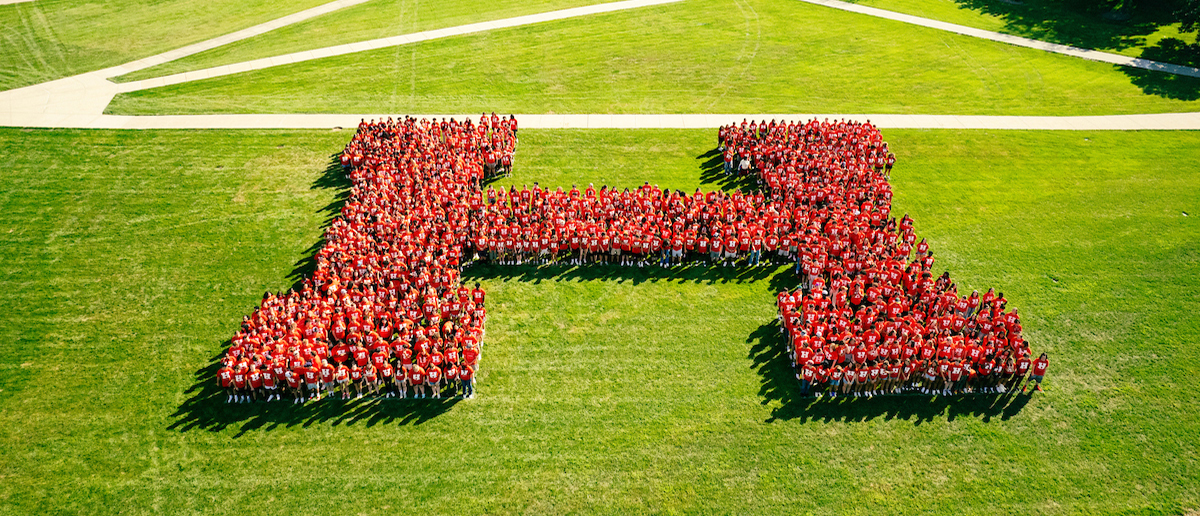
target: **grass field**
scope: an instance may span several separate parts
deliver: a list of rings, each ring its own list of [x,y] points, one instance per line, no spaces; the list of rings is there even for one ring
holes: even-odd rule
[[[228,406],[206,398],[198,378],[264,289],[286,288],[341,191],[325,171],[331,155],[349,139],[348,131],[0,131],[0,244],[5,251],[0,281],[0,339],[0,475],[0,513],[363,513],[660,512],[838,514],[1178,514],[1200,507],[1198,357],[1200,247],[1197,242],[1200,133],[1097,132],[885,131],[901,161],[894,176],[896,213],[910,213],[962,287],[998,286],[1021,311],[1032,343],[1052,354],[1048,393],[1011,399],[811,402],[797,397],[773,335],[772,292],[789,280],[772,272],[686,270],[678,274],[608,269],[469,269],[467,277],[485,282],[492,308],[478,398],[462,402],[328,404],[315,407]],[[522,131],[514,181],[553,185],[592,181],[631,186],[647,180],[681,188],[722,186],[704,171],[714,131]]]
[[[1193,42],[1196,34],[1181,33],[1173,15],[1176,7],[1168,2],[1140,5],[1135,17],[1126,21],[1105,20],[1103,13],[1088,10],[1082,4],[1052,0],[1030,0],[1019,3],[999,0],[857,0],[859,4],[1035,39],[1151,59],[1161,59],[1168,37]],[[431,29],[575,6],[584,3],[597,3],[583,0],[546,0],[516,4],[510,1],[475,3],[458,0],[423,5],[416,0],[378,0],[230,45],[120,77],[119,81],[137,80],[289,53]],[[1172,56],[1168,61],[1194,65],[1192,56]],[[734,4],[725,3],[727,9],[737,10]]]
[[[119,95],[108,108],[114,114],[279,113],[349,112],[473,113],[487,110],[521,113],[903,113],[983,115],[1096,115],[1200,110],[1200,79],[1141,73],[1110,65],[972,38],[793,1],[767,0],[691,0],[681,3],[540,24],[311,61],[223,77]]]
[[[500,0],[485,2],[462,0],[445,0],[433,3],[416,0],[375,0],[235,43],[119,77],[115,80],[123,82],[161,76],[314,49],[491,20],[495,20],[594,4],[606,3],[617,0],[543,0],[531,1]]]
[[[38,0],[31,3],[0,5],[0,90],[12,89],[124,63],[222,35],[322,4],[326,0],[301,0],[284,4],[262,0],[208,0],[201,2],[190,0],[110,0],[103,2],[80,0]]]

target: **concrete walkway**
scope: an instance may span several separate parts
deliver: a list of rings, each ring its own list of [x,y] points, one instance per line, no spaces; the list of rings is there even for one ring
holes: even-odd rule
[[[55,127],[59,120],[75,116],[99,116],[119,90],[117,85],[107,79],[175,60],[224,45],[252,37],[283,27],[368,1],[364,0],[336,0],[328,3],[215,38],[117,66],[26,87],[0,92],[0,126],[22,126]]]
[[[153,66],[257,35],[368,0],[339,0],[224,36],[118,66],[22,88],[0,92],[0,126],[61,127],[90,127],[97,120],[109,120],[102,114],[115,94],[203,79],[349,53],[409,44],[434,39],[602,13],[677,2],[683,0],[630,0],[568,9],[416,33],[296,53],[158,78],[121,84],[115,84],[107,79]]]
[[[1200,78],[1200,68],[1179,65],[1063,45],[994,32],[870,7],[862,6],[838,0],[798,0],[804,2],[887,19],[989,40],[1101,62],[1174,74]]]
[[[516,114],[521,128],[580,129],[613,128],[628,129],[651,128],[713,128],[744,120],[774,120],[845,119],[871,122],[881,128],[921,128],[1034,130],[1200,130],[1200,113],[1170,113],[1166,114],[1061,117],[1047,116],[978,116],[867,114],[555,114]],[[56,127],[112,129],[309,129],[353,128],[363,119],[381,119],[390,116],[398,118],[405,115],[315,114],[291,114],[277,115],[234,114],[226,115],[146,116],[120,116],[110,115],[66,117],[56,120]],[[461,114],[413,115],[419,118],[478,118],[478,113]]]
[[[360,119],[381,118],[387,115],[327,114],[263,115],[254,114],[171,116],[119,116],[102,114],[115,94],[332,56],[502,28],[682,1],[678,0],[630,0],[510,18],[320,49],[124,84],[115,84],[107,79],[174,60],[366,1],[362,0],[339,0],[224,36],[115,67],[14,90],[0,92],[0,126],[117,129],[148,129],[327,128],[356,126]],[[711,128],[745,119],[777,119],[804,120],[815,118],[869,120],[882,128],[948,128],[1089,130],[1200,129],[1200,113],[1062,117],[1046,116],[876,115],[858,114],[571,114],[555,115],[535,114],[517,115],[523,128]],[[1128,60],[1133,59],[973,29],[830,0],[801,0],[964,34],[1092,59],[1098,55]],[[1168,73],[1178,73],[1165,67],[1177,66],[1155,63]]]
[[[13,4],[31,2],[35,0],[0,0],[0,6]]]

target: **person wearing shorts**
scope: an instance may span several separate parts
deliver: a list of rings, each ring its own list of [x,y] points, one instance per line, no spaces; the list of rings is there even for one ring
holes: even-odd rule
[[[835,365],[829,372],[829,390],[831,398],[836,398],[840,389],[841,381],[844,375],[844,371],[841,365]]]
[[[320,378],[322,385],[322,391],[330,395],[334,392],[335,386],[334,377],[336,373],[336,370],[330,361],[322,361],[320,368]]]
[[[1032,364],[1029,376],[1027,382],[1022,388],[1023,393],[1030,383],[1034,385],[1033,389],[1037,392],[1042,392],[1041,384],[1048,366],[1048,353],[1042,353]]]
[[[316,365],[311,365],[304,368],[303,376],[305,383],[307,400],[319,400],[320,396],[319,383],[319,369]]]
[[[414,398],[425,398],[425,388],[424,384],[425,380],[425,372],[423,368],[419,366],[415,366],[410,369],[408,376],[409,382],[413,387]]]
[[[350,399],[349,384],[350,377],[349,372],[349,368],[344,364],[337,367],[335,375],[335,381],[337,385],[337,389],[341,394],[341,399],[346,400]]]

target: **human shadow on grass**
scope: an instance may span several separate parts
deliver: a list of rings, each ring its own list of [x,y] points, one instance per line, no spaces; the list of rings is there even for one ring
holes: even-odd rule
[[[696,156],[696,160],[706,160],[699,164],[701,183],[707,186],[716,186],[719,190],[730,191],[738,190],[747,194],[754,193],[760,190],[756,177],[749,175],[740,175],[736,174],[728,175],[724,173],[723,154],[715,148]]]
[[[559,264],[537,265],[532,264],[508,266],[479,263],[468,265],[462,273],[463,283],[487,280],[513,280],[532,283],[573,281],[578,282],[599,280],[638,285],[645,283],[673,283],[738,284],[766,281],[772,289],[794,288],[796,281],[793,274],[788,272],[790,265],[734,266],[712,266],[700,261],[675,267],[660,267],[656,266],[634,267],[600,264],[591,264],[579,266]]]
[[[304,279],[310,276],[316,269],[316,256],[319,251],[326,243],[324,232],[340,214],[342,209],[349,200],[351,183],[340,165],[341,151],[332,155],[324,171],[311,185],[312,190],[325,190],[332,189],[336,191],[334,200],[317,211],[325,217],[321,225],[322,235],[308,249],[303,252],[303,257],[295,263],[293,270],[287,277],[293,282],[292,289],[298,289],[302,287]]]
[[[996,418],[1007,420],[1017,415],[1030,401],[1032,394],[1007,393],[951,396],[937,396],[911,395],[864,398],[841,397],[832,399],[803,396],[791,362],[786,352],[785,340],[776,321],[763,325],[748,337],[750,366],[761,375],[760,394],[763,406],[778,402],[766,422],[798,420],[802,423],[813,422],[864,422],[879,418],[888,421],[895,419],[910,421],[915,425],[942,418],[952,422],[959,417],[977,417],[986,423]]]

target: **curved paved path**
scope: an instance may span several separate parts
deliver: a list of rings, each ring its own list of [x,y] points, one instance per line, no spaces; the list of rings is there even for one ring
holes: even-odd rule
[[[129,83],[115,84],[107,79],[167,62],[267,32],[367,0],[337,0],[330,3],[210,40],[117,66],[18,89],[0,92],[0,126],[69,127],[96,127],[97,119],[102,126],[114,124],[103,112],[116,94],[214,77],[314,59],[413,43],[464,34],[682,1],[678,0],[628,0],[561,10],[422,32],[301,52]]]
[[[130,83],[114,84],[108,79],[250,37],[368,0],[339,0],[220,37],[118,66],[24,88],[0,92],[0,126],[140,129],[163,128],[327,128],[356,126],[360,119],[378,118],[382,115],[339,114],[146,116],[119,116],[102,114],[113,97],[118,93],[186,82],[336,55],[414,43],[444,37],[612,11],[677,2],[682,0],[627,0],[416,33],[291,54]],[[709,128],[746,119],[777,119],[842,118],[872,122],[882,128],[966,128],[993,129],[1106,130],[1181,129],[1200,130],[1200,113],[1057,117],[1051,116],[992,116],[852,114],[567,114],[559,115],[533,114],[517,115],[525,128]],[[1200,70],[1041,42],[830,0],[800,0],[813,3],[963,34],[1091,59],[1185,75],[1200,76]]]

